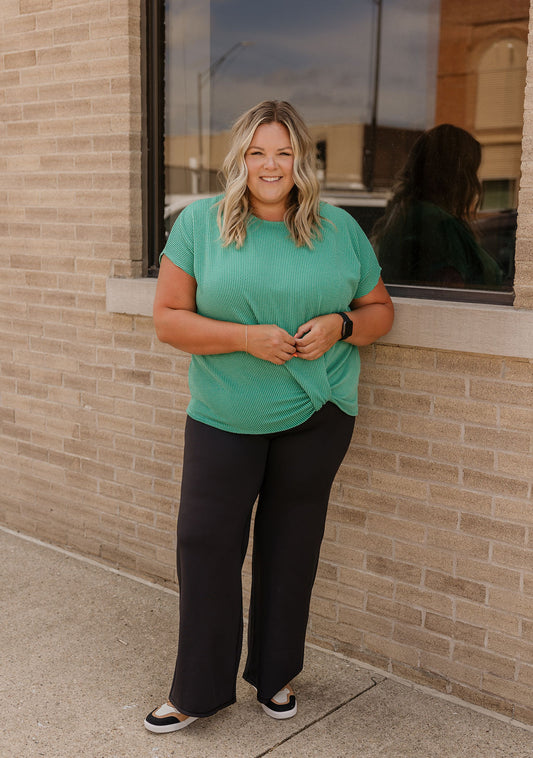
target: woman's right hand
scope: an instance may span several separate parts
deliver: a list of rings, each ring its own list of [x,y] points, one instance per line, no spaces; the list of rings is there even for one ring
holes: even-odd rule
[[[296,352],[296,343],[295,338],[282,328],[272,324],[273,325],[247,325],[247,352],[256,357],[273,363],[277,365],[282,365],[295,356]]]

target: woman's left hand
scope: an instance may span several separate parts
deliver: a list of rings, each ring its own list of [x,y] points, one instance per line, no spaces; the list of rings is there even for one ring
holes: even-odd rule
[[[295,335],[296,343],[296,357],[308,360],[315,360],[323,355],[338,341],[341,336],[342,330],[342,320],[338,314],[334,313],[316,317],[301,325]]]

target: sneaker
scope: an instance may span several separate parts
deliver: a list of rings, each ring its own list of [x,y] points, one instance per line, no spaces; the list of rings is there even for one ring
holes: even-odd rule
[[[296,697],[290,685],[280,690],[267,704],[261,703],[263,710],[271,717],[277,719],[287,719],[296,715],[297,709]]]
[[[197,717],[188,716],[179,712],[170,701],[168,701],[149,714],[144,721],[144,726],[150,731],[156,733],[166,733],[176,731],[187,726],[197,719]]]

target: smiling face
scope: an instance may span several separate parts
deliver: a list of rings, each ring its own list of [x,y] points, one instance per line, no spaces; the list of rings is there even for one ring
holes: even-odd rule
[[[293,173],[294,155],[288,130],[284,125],[275,122],[262,124],[256,129],[251,142],[245,154],[245,160],[248,171],[248,178],[247,183],[250,201],[254,215],[265,220],[282,221],[287,208],[289,195],[294,185]]]

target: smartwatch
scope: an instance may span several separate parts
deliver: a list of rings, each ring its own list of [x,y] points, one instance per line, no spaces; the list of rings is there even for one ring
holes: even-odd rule
[[[347,314],[343,312],[337,312],[337,315],[341,316],[343,320],[342,331],[341,335],[340,340],[344,340],[351,336],[353,332],[353,322]]]

